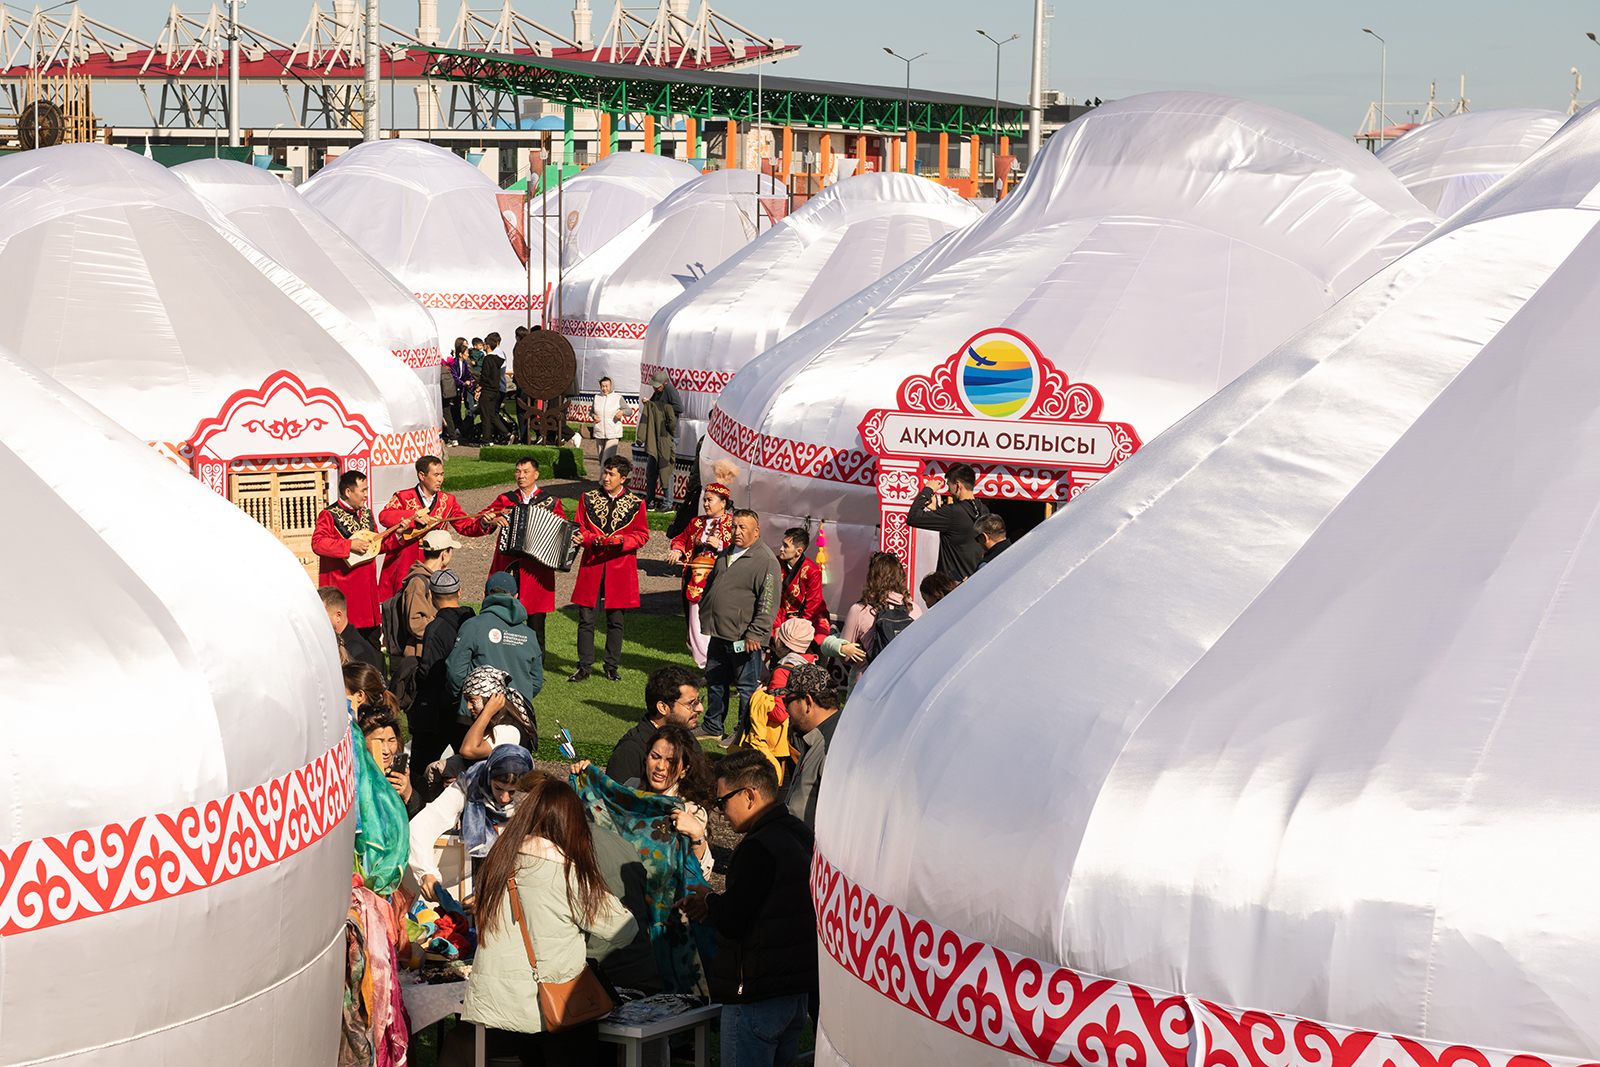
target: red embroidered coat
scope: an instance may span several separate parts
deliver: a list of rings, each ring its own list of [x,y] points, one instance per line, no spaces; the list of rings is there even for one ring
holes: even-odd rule
[[[351,536],[359,530],[377,532],[371,509],[364,508],[357,512],[341,500],[327,507],[319,514],[312,536],[312,549],[319,558],[319,587],[334,586],[346,596],[348,622],[359,629],[380,625],[376,559],[351,567],[347,562],[351,552]]]
[[[773,628],[775,633],[780,625],[789,618],[805,618],[814,625],[818,642],[830,634],[831,626],[828,611],[823,594],[822,570],[811,558],[802,556],[793,570],[781,564],[784,574],[784,586]]]
[[[625,490],[615,498],[598,489],[584,493],[579,500],[576,519],[580,527],[583,547],[579,571],[571,603],[594,608],[604,576],[606,608],[634,608],[640,603],[636,552],[649,540],[650,533],[641,496]]]
[[[725,512],[716,518],[701,515],[695,518],[686,529],[671,541],[671,547],[684,556],[683,592],[690,603],[698,603],[703,596],[717,556],[733,540],[733,521],[731,513]]]
[[[397,594],[412,564],[423,559],[421,537],[406,543],[402,535],[411,531],[402,529],[386,541],[386,554],[382,573],[379,578],[378,593],[380,602]],[[422,504],[420,489],[415,486],[394,494],[378,515],[378,520],[385,529],[410,519]],[[441,491],[435,497],[428,513],[438,516],[466,518],[466,514],[454,495]],[[434,528],[452,529],[466,536],[481,536],[483,531],[468,528],[473,524],[465,522],[440,525]]]
[[[491,566],[491,574],[504,570],[517,576],[520,602],[530,614],[546,613],[555,610],[555,574],[554,569],[526,556],[504,553],[497,546]],[[550,510],[562,518],[567,518],[562,502],[550,493],[540,489],[525,501],[520,490],[513,489],[500,495],[489,507],[495,511],[508,510],[523,503],[527,503]],[[486,532],[496,532],[487,523],[483,523]],[[478,534],[468,531],[472,537]]]

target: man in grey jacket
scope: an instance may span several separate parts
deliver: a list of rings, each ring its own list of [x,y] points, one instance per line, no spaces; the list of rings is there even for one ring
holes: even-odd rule
[[[775,555],[760,539],[759,518],[754,511],[741,509],[733,512],[733,541],[718,556],[700,604],[700,629],[709,638],[705,674],[708,691],[705,721],[696,736],[721,738],[720,745],[726,749],[743,729],[724,735],[725,715],[736,691],[741,701],[735,722],[741,729],[750,698],[760,683],[762,648],[771,637],[781,582],[781,570]]]
[[[783,702],[789,715],[791,748],[795,751],[800,770],[790,780],[786,803],[790,813],[814,828],[818,795],[828,749],[839,720],[840,707],[837,692],[826,669],[813,662],[792,668],[786,687],[773,694]]]

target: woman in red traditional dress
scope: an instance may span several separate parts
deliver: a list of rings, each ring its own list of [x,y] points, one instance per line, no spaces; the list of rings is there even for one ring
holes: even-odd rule
[[[671,541],[670,561],[684,564],[683,593],[688,609],[688,627],[687,644],[698,667],[705,668],[708,639],[699,628],[699,604],[720,550],[732,542],[733,524],[730,512],[731,492],[725,483],[739,477],[738,467],[720,460],[713,470],[719,480],[704,487],[703,506],[706,513],[695,518],[684,531]]]

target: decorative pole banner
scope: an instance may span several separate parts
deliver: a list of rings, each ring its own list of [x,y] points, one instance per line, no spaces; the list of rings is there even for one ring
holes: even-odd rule
[[[0,850],[0,936],[11,936],[205,889],[284,860],[325,837],[351,809],[355,786],[351,742],[348,734],[329,750],[304,766],[267,783],[204,804],[68,834],[24,841],[9,850]]]
[[[811,886],[822,950],[856,978],[905,1009],[995,1049],[1043,1063],[1090,1067],[1132,1063],[1150,1067],[1501,1067],[1600,1067],[1578,1059],[1533,1056],[1328,1024],[1278,1013],[1239,1008],[1090,975],[997,948],[911,915],[859,887],[818,852],[814,852]]]

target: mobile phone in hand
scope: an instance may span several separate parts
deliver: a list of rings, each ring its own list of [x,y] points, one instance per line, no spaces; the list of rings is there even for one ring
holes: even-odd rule
[[[408,770],[409,758],[409,753],[401,751],[395,758],[391,766],[391,773],[398,774],[406,774]]]

